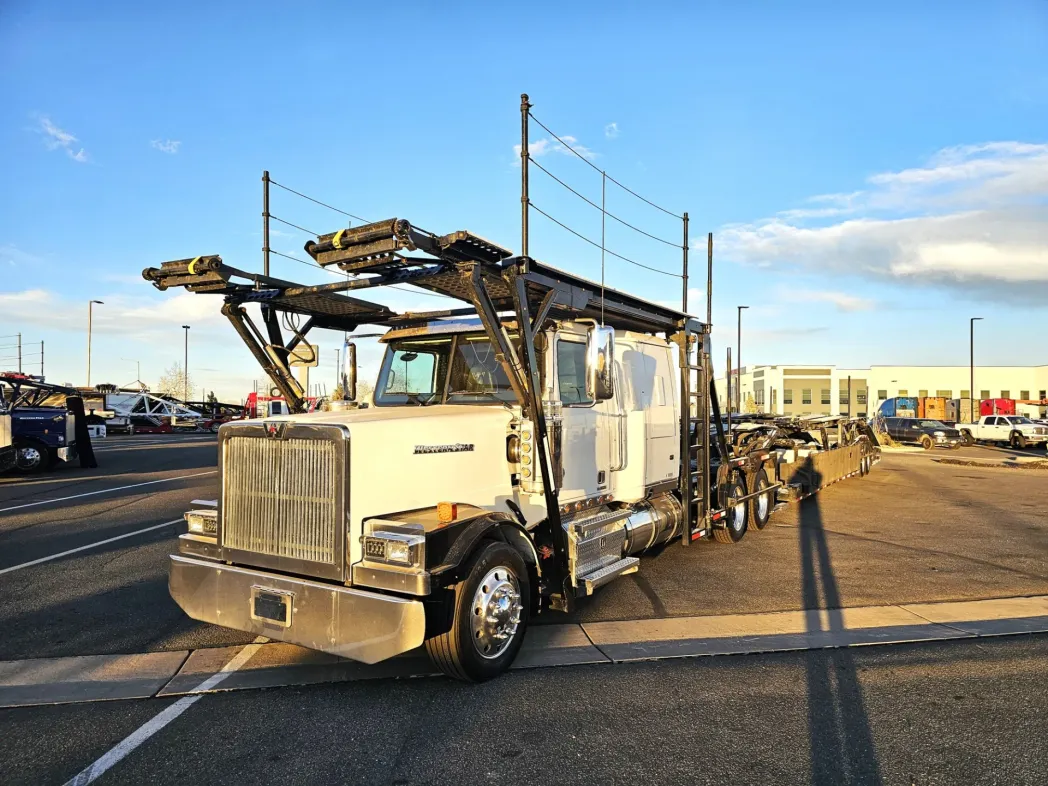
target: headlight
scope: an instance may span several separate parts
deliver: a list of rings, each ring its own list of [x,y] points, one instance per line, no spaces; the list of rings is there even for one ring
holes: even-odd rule
[[[423,560],[425,539],[424,535],[411,535],[393,532],[377,531],[364,538],[364,555],[366,559],[406,566],[420,566]]]
[[[217,511],[209,510],[195,510],[187,512],[184,516],[190,533],[211,536],[217,536]]]
[[[941,431],[937,431],[933,432],[933,435],[939,437],[943,437],[945,436],[945,432]]]

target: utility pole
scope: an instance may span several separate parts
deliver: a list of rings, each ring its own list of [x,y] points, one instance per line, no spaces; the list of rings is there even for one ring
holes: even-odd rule
[[[736,412],[741,413],[742,406],[741,391],[741,375],[742,371],[741,358],[741,311],[750,307],[748,306],[738,306],[738,321],[737,344],[737,351],[736,362],[738,369],[738,378],[736,384],[736,391],[737,401]]]
[[[43,340],[41,340],[40,365],[40,374],[42,379],[44,376],[44,349],[45,349]]]
[[[89,300],[88,338],[87,353],[87,387],[91,388],[91,356],[92,336],[93,308],[93,304],[105,304],[99,300]]]
[[[189,382],[188,365],[188,332],[191,326],[187,325],[183,325],[182,327],[185,331],[184,369],[184,396],[183,401],[188,401],[188,386]]]
[[[270,177],[267,169],[262,175],[263,189],[263,271],[265,276],[269,276],[270,272],[270,249],[269,226],[270,222],[269,201],[269,193]]]
[[[980,317],[974,317],[970,319],[970,388],[969,392],[970,396],[970,422],[975,423],[977,419],[974,403],[975,398],[974,393],[974,322],[984,319]]]
[[[21,333],[17,333],[17,357],[18,371],[20,375],[22,372],[22,362],[21,339]]]

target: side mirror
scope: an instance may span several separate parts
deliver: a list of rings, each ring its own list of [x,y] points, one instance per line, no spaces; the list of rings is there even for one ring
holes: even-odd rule
[[[341,386],[343,393],[343,400],[348,401],[352,401],[356,399],[357,366],[356,349],[355,345],[347,340],[344,343],[342,355]]]
[[[614,359],[614,330],[608,327],[593,325],[589,330],[587,342],[587,393],[589,398],[596,401],[607,400],[613,397],[614,393],[613,373]]]

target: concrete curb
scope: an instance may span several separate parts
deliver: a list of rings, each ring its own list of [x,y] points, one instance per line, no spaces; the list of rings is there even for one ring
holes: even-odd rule
[[[712,655],[732,655],[956,639],[1048,632],[1048,595],[1026,597],[838,609],[532,626],[512,669],[538,668]],[[0,662],[0,708],[200,693],[199,686],[241,653],[244,646],[132,655],[107,655]],[[273,642],[259,645],[253,657],[224,679],[217,690],[238,690],[390,678],[433,676],[436,672],[420,649],[370,667],[289,644]]]

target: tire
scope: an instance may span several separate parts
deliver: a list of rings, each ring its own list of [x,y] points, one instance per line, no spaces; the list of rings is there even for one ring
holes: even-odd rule
[[[135,433],[135,428],[132,424],[128,426],[128,430],[127,432],[128,436],[133,436]]]
[[[950,450],[958,450],[962,447],[960,442],[954,442],[956,443],[952,443],[949,447]]]
[[[221,424],[217,423],[212,423],[209,428],[210,432],[213,433],[217,434],[219,430],[219,428]]]
[[[970,446],[975,444],[975,440],[970,430],[964,429],[960,431],[964,445]]]
[[[32,474],[43,471],[50,466],[52,457],[48,448],[35,442],[26,441],[16,445],[16,469],[23,474]]]
[[[749,520],[758,531],[764,529],[768,522],[774,506],[772,495],[776,492],[769,492],[750,500]],[[763,466],[756,474],[752,485],[753,491],[757,492],[771,485]]]
[[[1027,442],[1023,434],[1014,431],[1011,437],[1011,446],[1015,449],[1022,450],[1027,447]]]
[[[498,676],[507,670],[520,650],[528,621],[531,601],[531,580],[527,566],[514,548],[505,543],[484,540],[463,568],[460,581],[446,590],[443,598],[437,600],[427,611],[427,634],[425,646],[431,660],[445,675],[467,682],[482,682]],[[483,619],[480,611],[485,602],[491,619],[497,617],[492,625]]]
[[[727,520],[727,526],[713,528],[714,537],[719,543],[732,544],[739,542],[745,535],[748,528],[748,519],[749,505],[743,503],[736,505],[732,504],[732,500],[746,494],[744,481],[738,473],[734,473],[729,479],[718,498],[726,511]]]
[[[925,434],[920,439],[920,443],[921,447],[925,450],[931,450],[935,444],[929,435]]]

